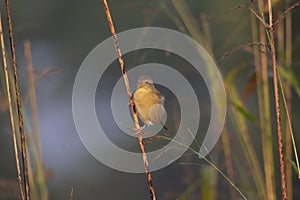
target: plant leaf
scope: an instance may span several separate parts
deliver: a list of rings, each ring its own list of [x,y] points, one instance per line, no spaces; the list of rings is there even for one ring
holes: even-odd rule
[[[247,119],[252,122],[255,122],[256,120],[256,118],[247,110],[237,103],[231,101],[232,105],[237,109],[238,112],[239,110],[240,114],[241,114]]]

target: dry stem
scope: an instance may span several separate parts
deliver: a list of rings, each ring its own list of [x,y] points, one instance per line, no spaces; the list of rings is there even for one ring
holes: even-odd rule
[[[26,144],[24,130],[21,103],[20,92],[18,76],[16,59],[16,55],[14,42],[12,26],[10,11],[9,4],[8,0],[5,0],[6,9],[9,33],[11,51],[13,67],[14,83],[16,95],[18,119],[19,128],[21,145],[22,158],[23,170],[24,178],[25,194],[26,200],[30,200],[30,191],[28,173],[28,165],[27,161]]]
[[[37,149],[37,154],[38,154],[37,158],[40,165],[41,163],[41,151],[39,135],[38,126],[37,106],[36,99],[35,86],[35,82],[33,74],[33,70],[31,54],[31,48],[30,43],[29,41],[25,41],[24,44],[25,55],[27,67],[28,82],[29,90],[29,95],[31,107],[31,113],[32,117],[33,129],[34,142]]]
[[[117,38],[117,37],[113,23],[110,13],[108,5],[106,0],[103,0],[103,4],[105,11],[106,15],[114,42],[115,47],[118,55],[118,59],[123,76],[127,92],[129,99],[135,125],[139,131],[140,127],[134,103],[132,93],[130,87],[128,78],[126,72],[125,67],[120,48]],[[145,149],[143,138],[141,134],[138,134],[138,139],[143,159],[145,170],[147,176],[148,186],[150,191],[150,195],[152,200],[156,200],[155,191],[152,182],[151,173],[149,169],[149,165]]]
[[[13,113],[13,112],[10,87],[9,83],[9,79],[7,63],[5,48],[4,41],[2,26],[2,22],[1,13],[0,16],[0,31],[1,43],[3,59],[3,64],[5,76],[6,88],[7,92],[8,102],[10,117],[11,125],[12,129],[12,133],[14,149],[16,163],[17,173],[17,180],[20,192],[20,196],[21,200],[24,200],[24,194],[22,184],[21,172],[18,151],[17,139],[16,138],[15,123]]]
[[[279,98],[278,86],[277,73],[276,58],[275,43],[274,28],[272,20],[273,20],[272,15],[272,7],[271,0],[268,0],[269,19],[269,23],[270,29],[269,28],[270,38],[270,42],[272,58],[273,77],[274,85],[274,93],[276,114],[277,130],[278,137],[279,155],[279,162],[280,166],[281,180],[282,198],[283,200],[287,200],[286,182],[285,178],[285,174],[283,154],[282,131],[281,133],[280,111]]]

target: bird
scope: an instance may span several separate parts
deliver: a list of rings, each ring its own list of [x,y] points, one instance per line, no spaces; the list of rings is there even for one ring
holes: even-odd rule
[[[164,105],[165,99],[163,95],[156,89],[151,78],[148,76],[142,75],[144,76],[139,77],[137,84],[137,88],[133,95],[133,98],[137,113],[137,114],[140,119],[144,124],[143,128],[152,125],[160,124],[162,125],[164,129],[169,130],[168,129],[162,122],[165,112]]]

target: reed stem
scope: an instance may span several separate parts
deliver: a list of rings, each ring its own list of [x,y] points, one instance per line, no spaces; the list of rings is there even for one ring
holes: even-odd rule
[[[2,27],[2,23],[1,12],[0,15],[0,31],[1,45],[2,49],[3,63],[5,78],[6,88],[7,92],[8,102],[12,131],[13,143],[15,156],[17,172],[17,180],[19,188],[20,194],[20,199],[23,200],[24,200],[24,193],[22,183],[20,164],[18,152],[18,147],[16,133],[15,126],[15,122],[13,113],[11,93],[9,81],[9,77],[8,70],[6,55],[4,40]]]
[[[123,60],[119,44],[110,12],[108,5],[106,0],[103,0],[103,4],[105,11],[107,19],[111,32],[114,42],[115,47],[118,55],[118,59],[123,76],[127,92],[129,99],[135,125],[138,131],[140,127],[134,103],[132,93],[130,87],[129,82],[125,68],[124,60]],[[154,187],[152,181],[151,173],[149,169],[149,165],[142,135],[138,133],[138,138],[140,149],[141,151],[144,164],[149,189],[151,198],[152,200],[156,200],[156,197]]]
[[[26,142],[24,130],[24,126],[22,112],[21,99],[18,75],[17,68],[16,56],[14,40],[12,26],[10,10],[9,4],[8,0],[5,0],[5,4],[6,8],[8,25],[11,52],[13,67],[14,82],[16,97],[17,108],[18,120],[19,129],[21,145],[21,151],[23,168],[24,182],[25,194],[25,198],[26,200],[30,200],[30,190],[28,174],[27,151],[26,153]]]

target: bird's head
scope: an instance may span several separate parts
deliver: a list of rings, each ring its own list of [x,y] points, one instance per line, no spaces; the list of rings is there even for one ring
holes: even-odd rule
[[[148,76],[144,76],[146,75],[142,76],[138,79],[137,88],[151,88],[149,87],[153,88],[154,86],[152,79]]]

